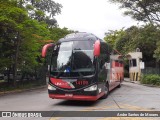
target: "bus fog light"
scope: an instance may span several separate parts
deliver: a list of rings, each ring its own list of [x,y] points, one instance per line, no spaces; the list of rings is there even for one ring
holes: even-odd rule
[[[97,90],[97,85],[94,85],[89,87],[85,89],[83,90],[85,91],[93,91]]]
[[[48,85],[48,89],[51,90],[56,90],[56,88],[50,85]]]

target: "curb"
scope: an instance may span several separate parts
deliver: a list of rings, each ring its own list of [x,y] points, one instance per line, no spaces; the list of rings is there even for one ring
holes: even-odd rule
[[[140,84],[142,85],[150,87],[160,88],[160,86],[147,84]]]
[[[145,86],[150,87],[160,88],[160,86],[147,84],[142,84],[139,82],[132,81],[126,80],[123,81],[128,82],[136,84]]]
[[[26,89],[19,89],[10,91],[6,91],[0,92],[0,96],[1,96],[14,93],[18,93],[22,92],[35,90],[45,88],[47,88],[47,85],[42,85],[44,86],[39,86],[34,88]]]
[[[132,83],[139,84],[141,83],[137,81],[135,81],[137,82],[133,81],[125,80],[123,81]]]

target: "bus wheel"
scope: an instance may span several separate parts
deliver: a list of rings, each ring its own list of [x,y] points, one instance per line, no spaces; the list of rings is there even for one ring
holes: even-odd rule
[[[107,97],[109,93],[109,87],[108,82],[105,86],[105,92],[104,90],[105,94],[100,98],[104,99],[107,98]]]

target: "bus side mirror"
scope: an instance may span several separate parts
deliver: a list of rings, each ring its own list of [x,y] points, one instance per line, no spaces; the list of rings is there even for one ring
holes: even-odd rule
[[[42,54],[41,54],[43,58],[47,56],[46,55],[48,48],[53,47],[55,45],[52,43],[48,44],[47,44],[43,46],[42,50]]]
[[[97,40],[94,45],[94,56],[99,56],[100,54],[100,42],[101,41]]]

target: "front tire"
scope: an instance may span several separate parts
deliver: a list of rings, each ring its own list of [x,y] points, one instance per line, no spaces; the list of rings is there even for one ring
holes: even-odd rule
[[[105,86],[105,94],[100,98],[105,99],[106,99],[109,93],[109,87],[108,82]]]

